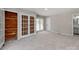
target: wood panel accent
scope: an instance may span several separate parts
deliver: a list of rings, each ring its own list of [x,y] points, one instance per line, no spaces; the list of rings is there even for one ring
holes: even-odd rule
[[[28,16],[24,15],[22,15],[22,35],[27,35],[28,33]]]
[[[13,38],[17,37],[17,13],[6,11],[5,12],[5,37],[6,41],[9,40],[13,39]]]
[[[34,16],[30,16],[30,33],[34,33]]]

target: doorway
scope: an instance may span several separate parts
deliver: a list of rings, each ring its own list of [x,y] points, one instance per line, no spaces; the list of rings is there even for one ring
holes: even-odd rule
[[[40,17],[39,16],[36,20],[36,30],[37,32],[45,30],[44,29],[44,19]]]
[[[5,11],[5,41],[14,40],[18,39],[17,38],[17,13],[13,12]]]
[[[77,15],[75,15],[73,19],[73,34],[75,35],[79,35],[79,16]]]

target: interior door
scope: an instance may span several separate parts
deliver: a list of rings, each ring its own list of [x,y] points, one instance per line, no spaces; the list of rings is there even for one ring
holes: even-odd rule
[[[17,13],[6,11],[5,12],[5,40],[7,41],[8,40],[12,40],[17,38]]]

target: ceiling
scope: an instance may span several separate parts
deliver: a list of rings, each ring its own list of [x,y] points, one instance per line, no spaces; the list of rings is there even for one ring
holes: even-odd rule
[[[23,8],[24,10],[28,10],[33,12],[39,15],[44,16],[49,16],[58,14],[64,12],[73,11],[77,8]],[[44,10],[47,9],[49,10]]]

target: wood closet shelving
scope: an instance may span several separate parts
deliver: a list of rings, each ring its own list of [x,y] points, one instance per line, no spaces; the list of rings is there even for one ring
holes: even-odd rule
[[[28,33],[28,16],[22,15],[22,35],[27,35]]]
[[[30,16],[30,33],[34,33],[34,16]]]
[[[34,16],[32,16],[22,15],[22,35],[26,35],[34,33],[34,24],[35,20],[34,22]]]

